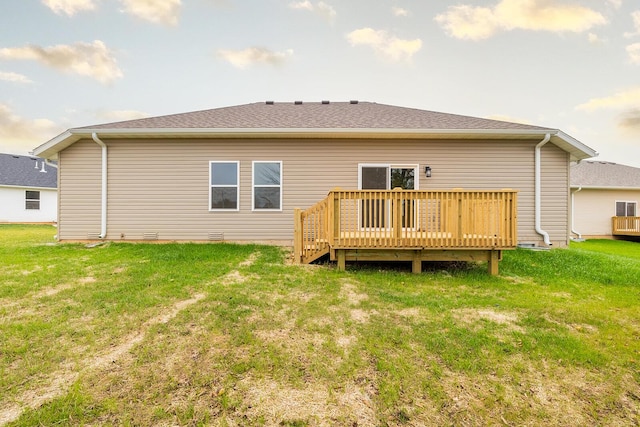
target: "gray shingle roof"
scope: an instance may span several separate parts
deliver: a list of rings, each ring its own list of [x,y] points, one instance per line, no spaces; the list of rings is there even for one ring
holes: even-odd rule
[[[58,168],[48,164],[44,164],[44,170],[47,171],[42,173],[44,160],[33,156],[25,156],[0,153],[0,186],[17,186],[31,188],[57,188],[57,176]],[[38,166],[36,169],[36,161]]]
[[[423,110],[366,102],[325,102],[296,103],[264,102],[133,120],[82,127],[77,129],[254,129],[438,129],[447,130],[451,129],[472,130],[476,129],[489,130],[543,130],[549,128]]]
[[[558,129],[423,110],[366,102],[292,102],[284,103],[267,101],[242,105],[118,122],[71,128],[34,149],[34,154],[48,158],[55,158],[59,152],[80,140],[98,137],[103,140],[111,138],[135,139],[164,137],[179,138],[227,138],[233,136],[245,138],[284,137],[317,138],[368,138],[408,136],[429,139],[448,139],[463,138],[481,141],[487,139],[502,139],[541,140],[546,134],[550,134],[550,142],[568,152],[572,160],[580,160],[596,156],[596,151]]]
[[[640,189],[640,168],[622,165],[610,162],[600,161],[584,161],[571,167],[571,187],[612,188],[635,188]]]

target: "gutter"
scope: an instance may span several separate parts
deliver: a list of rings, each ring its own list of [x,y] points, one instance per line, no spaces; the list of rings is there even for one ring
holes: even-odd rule
[[[575,210],[574,195],[582,190],[582,187],[579,187],[578,189],[572,192],[571,193],[571,233],[577,235],[577,239],[575,240],[583,240],[581,234],[578,232],[574,230],[574,214]]]
[[[542,141],[535,146],[535,192],[534,196],[535,200],[535,231],[543,237],[544,243],[548,246],[552,246],[550,239],[549,234],[541,228],[541,148],[550,141],[551,134],[547,133]]]
[[[99,237],[101,239],[105,239],[107,232],[107,147],[104,142],[99,139],[96,132],[92,132],[92,138],[102,149],[102,156],[101,167],[102,171],[101,182],[101,231]]]

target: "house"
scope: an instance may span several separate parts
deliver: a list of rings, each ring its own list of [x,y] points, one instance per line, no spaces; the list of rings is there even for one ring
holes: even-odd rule
[[[573,232],[577,237],[590,238],[606,238],[630,236],[640,236],[640,212],[637,205],[640,200],[640,168],[602,161],[583,161],[571,167],[571,192],[573,209]]]
[[[57,165],[36,157],[8,154],[0,154],[0,223],[51,223],[57,221]]]
[[[398,186],[409,191],[465,189],[470,190],[495,190],[510,189],[517,193],[517,241],[525,244],[565,246],[569,243],[569,162],[592,158],[597,152],[557,129],[456,115],[367,102],[302,102],[282,103],[271,101],[70,129],[35,149],[35,154],[60,162],[59,239],[64,240],[106,239],[113,240],[167,240],[190,241],[213,240],[291,242],[294,237],[294,208],[309,208],[337,187],[348,190],[390,190]],[[393,216],[381,214],[360,229],[372,229]],[[405,205],[418,206],[430,203],[416,201]]]

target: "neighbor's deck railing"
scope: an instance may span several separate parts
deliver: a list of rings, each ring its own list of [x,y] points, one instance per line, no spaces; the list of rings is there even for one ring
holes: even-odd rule
[[[310,262],[332,249],[503,249],[516,247],[517,241],[517,192],[512,190],[483,191],[458,189],[445,191],[396,190],[334,190],[323,200],[305,211],[296,210],[295,219],[294,248],[296,262]]]
[[[612,234],[615,235],[636,236],[640,236],[640,217],[619,217],[617,216],[612,218]]]

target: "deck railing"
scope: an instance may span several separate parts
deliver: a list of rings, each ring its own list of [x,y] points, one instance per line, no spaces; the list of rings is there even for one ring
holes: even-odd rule
[[[517,192],[512,190],[498,190],[494,191],[468,190],[429,191],[396,189],[392,190],[334,190],[323,200],[305,211],[296,210],[294,241],[295,258],[299,262],[309,262],[332,249],[475,249],[496,250],[514,248],[517,243]]]
[[[640,217],[619,217],[617,216],[612,218],[612,235],[635,236],[640,236]]]

